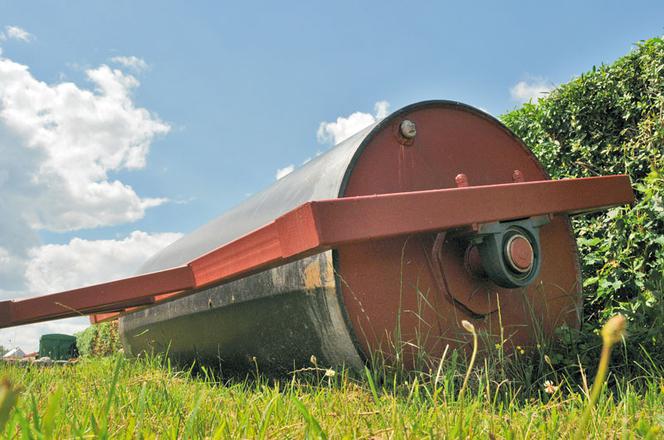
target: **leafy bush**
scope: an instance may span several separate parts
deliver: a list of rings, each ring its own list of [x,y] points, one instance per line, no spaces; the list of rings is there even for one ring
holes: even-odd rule
[[[118,329],[118,325],[117,321],[110,321],[92,325],[81,332],[76,334],[78,350],[81,356],[110,356],[120,351],[122,347],[119,336]]]
[[[603,65],[561,86],[536,103],[528,103],[502,117],[503,121],[532,148],[552,178],[579,177],[621,173],[630,175],[638,202],[631,208],[616,208],[609,211],[575,219],[573,223],[582,260],[584,283],[584,320],[580,333],[570,329],[562,331],[563,350],[556,357],[559,364],[577,364],[579,359],[586,365],[594,364],[600,341],[596,335],[601,323],[614,313],[622,313],[631,321],[629,342],[623,353],[623,367],[634,368],[641,362],[664,364],[664,225],[664,39],[654,38],[637,44],[633,51],[610,65]]]

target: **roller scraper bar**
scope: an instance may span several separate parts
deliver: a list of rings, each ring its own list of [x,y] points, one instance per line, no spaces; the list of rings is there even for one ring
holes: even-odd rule
[[[397,236],[446,230],[500,221],[546,215],[585,213],[632,203],[634,198],[629,179],[625,174],[601,177],[537,181],[352,197],[308,202],[254,231],[191,261],[187,265],[78,289],[20,300],[0,301],[0,328],[83,315],[121,311],[127,308],[153,304],[172,293],[187,294],[204,287],[238,278],[348,243],[382,239]]]

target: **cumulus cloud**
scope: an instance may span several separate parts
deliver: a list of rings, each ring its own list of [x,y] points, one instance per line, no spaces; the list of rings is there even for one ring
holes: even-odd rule
[[[374,108],[375,116],[376,120],[381,120],[388,116],[389,112],[389,102],[383,100],[376,103],[375,102]]]
[[[29,249],[24,272],[26,286],[23,292],[4,292],[3,296],[15,299],[62,291],[130,276],[152,255],[182,236],[178,233],[159,233],[151,234],[140,231],[134,231],[126,237],[118,240],[87,240],[75,238],[64,244],[46,244]],[[68,320],[36,324],[0,330],[0,344],[6,347],[17,345],[28,351],[35,349],[40,334],[52,332],[73,333],[81,330],[88,325],[88,318],[77,318]]]
[[[555,85],[549,81],[542,78],[534,78],[524,81],[520,81],[510,88],[510,95],[513,100],[521,103],[530,102],[537,102],[540,98],[544,97],[554,89]]]
[[[95,284],[125,277],[134,273],[141,264],[154,254],[182,236],[178,233],[159,233],[151,234],[140,231],[134,231],[127,237],[117,240],[87,240],[75,238],[66,244],[46,244],[29,250],[30,259],[25,272],[28,290],[38,294],[43,294],[67,290],[91,284]]]
[[[5,26],[4,32],[0,32],[0,41],[5,40],[11,39],[26,42],[28,42],[34,39],[34,36],[25,30],[17,26]]]
[[[133,70],[137,72],[141,72],[147,70],[149,66],[143,59],[135,56],[118,56],[111,58],[111,61]]]
[[[275,179],[278,180],[293,172],[295,168],[293,164],[290,164],[285,167],[277,169],[275,176]]]
[[[317,139],[319,143],[323,143],[335,145],[350,137],[361,130],[374,123],[385,118],[389,113],[389,103],[385,100],[374,103],[374,114],[359,112],[355,112],[350,115],[345,117],[341,116],[334,122],[321,122],[317,132]],[[295,168],[294,164],[290,164],[282,168],[277,169],[275,175],[276,181],[293,172]],[[304,165],[311,161],[312,157],[308,157],[301,163]],[[319,156],[323,152],[317,150],[315,157]]]
[[[319,143],[326,143],[335,145],[348,138],[359,131],[376,122],[386,117],[389,112],[389,103],[386,101],[380,101],[374,104],[374,113],[355,112],[345,117],[341,116],[337,118],[335,122],[321,122],[317,132],[317,138]]]
[[[144,167],[149,148],[155,136],[167,133],[171,127],[146,110],[133,105],[130,93],[139,84],[135,77],[104,65],[85,72],[95,87],[94,91],[86,90],[68,82],[51,85],[35,79],[26,66],[0,57],[0,149],[3,153],[0,157],[0,204],[21,216],[14,221],[25,223],[31,228],[64,231],[105,226],[134,221],[143,217],[146,209],[164,203],[164,198],[140,198],[130,185],[109,178],[109,172],[125,169],[139,169]]]
[[[175,233],[151,234],[137,231],[117,240],[84,240],[76,238],[63,245],[43,244],[39,238],[39,231],[69,231],[128,223],[142,218],[148,208],[164,203],[166,198],[140,197],[131,186],[111,175],[121,170],[138,170],[145,167],[150,147],[156,137],[168,133],[171,127],[149,111],[134,105],[131,92],[140,85],[136,78],[120,70],[103,65],[85,72],[92,87],[85,88],[70,82],[48,84],[34,77],[27,66],[0,56],[0,213],[0,299],[18,298],[73,288],[131,275],[151,254],[181,236]],[[34,349],[39,333],[56,331],[70,333],[87,326],[87,318],[78,318],[56,323],[38,324],[0,331],[0,343],[6,346],[19,344],[26,350]],[[7,38],[25,39],[30,37],[8,27],[3,34]]]

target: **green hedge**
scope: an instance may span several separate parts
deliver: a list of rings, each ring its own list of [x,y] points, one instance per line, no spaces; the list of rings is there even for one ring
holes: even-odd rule
[[[631,52],[610,65],[602,65],[559,87],[536,103],[530,103],[502,116],[502,120],[529,145],[553,178],[580,177],[624,173],[630,175],[637,198],[636,205],[576,219],[573,223],[583,264],[584,288],[584,322],[580,333],[569,330],[562,332],[564,348],[555,359],[560,364],[576,364],[577,357],[587,364],[593,362],[598,342],[596,332],[601,323],[614,313],[624,313],[630,321],[628,344],[622,354],[623,367],[637,369],[636,362],[650,364],[649,355],[656,364],[664,365],[664,185],[664,40],[659,37],[638,43]]]
[[[120,351],[122,347],[118,331],[118,325],[117,321],[111,321],[93,325],[81,332],[76,334],[78,350],[81,356],[110,356]]]

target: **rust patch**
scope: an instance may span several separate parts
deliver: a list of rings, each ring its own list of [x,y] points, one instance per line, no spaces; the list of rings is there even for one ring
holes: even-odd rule
[[[334,288],[334,274],[331,259],[330,257],[321,262],[317,259],[307,264],[303,272],[303,276],[304,286],[306,290],[311,291],[321,288]],[[322,270],[320,266],[324,266]]]
[[[306,290],[314,290],[321,287],[321,274],[320,265],[318,261],[313,261],[307,265],[304,270],[304,281]]]

